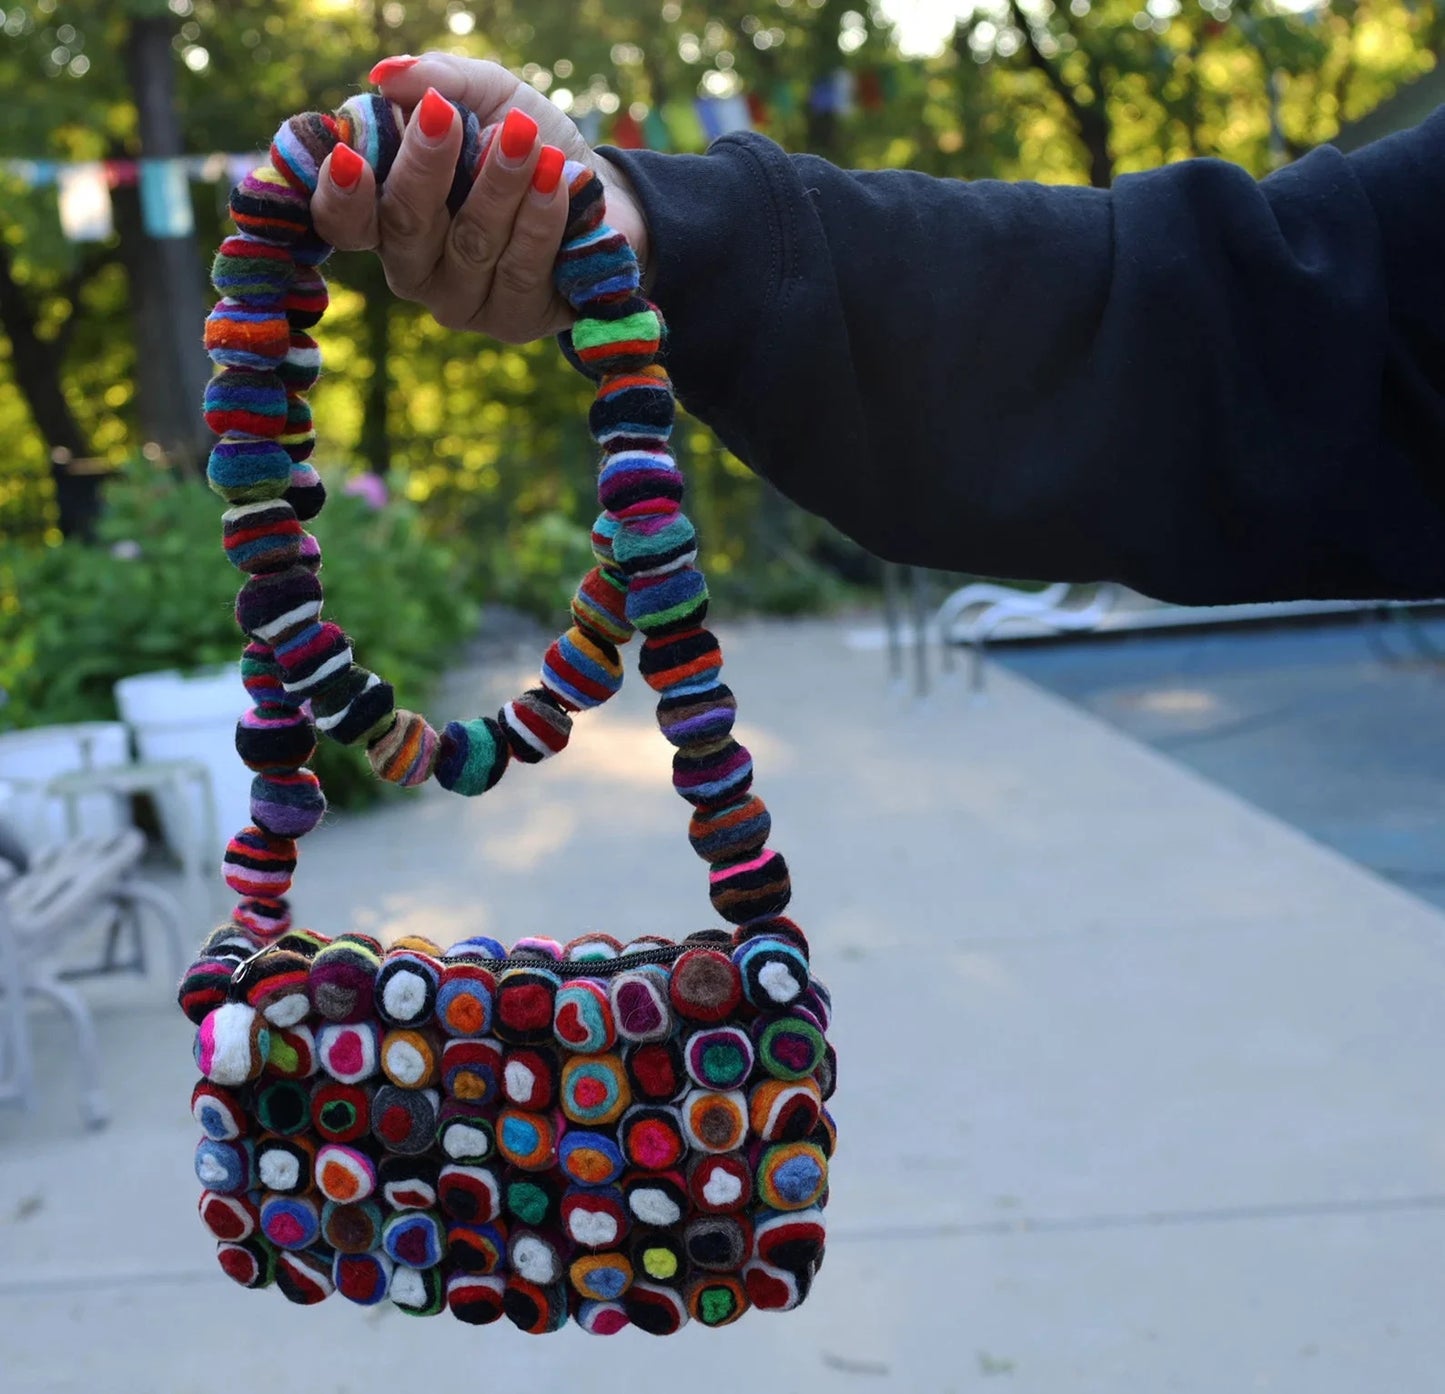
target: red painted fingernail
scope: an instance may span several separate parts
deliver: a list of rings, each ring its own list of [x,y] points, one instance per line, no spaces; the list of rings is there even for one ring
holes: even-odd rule
[[[379,85],[409,69],[419,61],[416,57],[402,55],[385,59],[377,63],[370,72],[368,79],[371,84]]]
[[[338,143],[331,153],[330,176],[333,183],[342,190],[348,192],[355,188],[365,167],[365,162],[361,156],[345,143]]]
[[[523,160],[530,152],[538,134],[538,123],[519,108],[513,108],[508,113],[503,123],[500,136],[501,153],[514,163]]]
[[[455,117],[455,108],[433,88],[429,88],[423,98],[418,111],[418,121],[422,134],[430,140],[439,141],[448,133]]]
[[[548,145],[544,145],[539,155],[532,182],[533,189],[542,196],[550,195],[557,187],[565,161],[565,156],[559,148]]]

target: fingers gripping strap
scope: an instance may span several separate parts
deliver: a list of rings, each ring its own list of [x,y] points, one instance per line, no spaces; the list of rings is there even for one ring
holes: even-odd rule
[[[316,441],[306,394],[320,372],[320,351],[310,333],[327,308],[327,291],[318,268],[332,251],[315,230],[309,206],[324,160],[341,140],[363,156],[383,183],[401,146],[402,113],[376,95],[355,96],[336,113],[295,116],[277,132],[268,160],[233,191],[230,210],[239,233],[225,240],[212,271],[221,298],[206,323],[206,345],[218,370],[205,395],[205,418],[220,437],[207,468],[211,487],[226,501],[222,544],[244,576],[235,614],[248,640],[241,671],[254,706],[238,724],[237,748],[254,773],[251,825],[233,837],[225,857],[226,882],[243,898],[234,918],[246,931],[270,939],[289,927],[287,901],[299,838],[321,821],[326,800],[307,765],[318,733],[346,744],[362,743],[378,776],[408,786],[434,778],[446,788],[470,796],[490,790],[513,763],[534,764],[566,747],[574,713],[605,702],[622,684],[621,646],[640,630],[639,670],[658,696],[658,725],[675,749],[673,785],[693,807],[689,840],[709,866],[710,897],[723,918],[744,926],[780,913],[791,895],[786,864],[767,844],[771,818],[752,790],[752,757],[731,735],[737,702],[722,680],[721,646],[704,624],[708,602],[693,526],[681,509],[684,481],[670,448],[676,399],[659,358],[665,328],[659,310],[641,294],[637,261],[627,240],[603,222],[606,196],[595,172],[580,163],[566,166],[570,216],[554,270],[557,290],[578,316],[562,347],[570,362],[598,384],[588,423],[600,451],[594,568],[581,580],[572,603],[572,624],[544,654],[539,683],[494,713],[434,728],[419,714],[397,707],[391,685],[358,663],[345,631],[324,615],[319,544],[303,527],[325,504],[324,488],[308,462]],[[491,143],[472,112],[457,107],[464,135],[448,207],[460,208]]]

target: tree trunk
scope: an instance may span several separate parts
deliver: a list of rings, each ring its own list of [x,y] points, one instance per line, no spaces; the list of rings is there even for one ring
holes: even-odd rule
[[[146,234],[136,191],[117,191],[116,220],[129,281],[136,351],[137,412],[144,441],[173,461],[202,468],[213,438],[200,417],[200,402],[210,371],[202,346],[202,328],[207,308],[200,258],[195,234],[157,239]],[[171,16],[132,18],[124,57],[137,110],[142,159],[170,158],[183,154],[183,139],[176,106]]]
[[[389,431],[390,367],[391,293],[376,261],[365,266],[363,288],[363,319],[365,336],[372,369],[364,399],[359,449],[372,472],[385,478],[391,467],[391,443]]]

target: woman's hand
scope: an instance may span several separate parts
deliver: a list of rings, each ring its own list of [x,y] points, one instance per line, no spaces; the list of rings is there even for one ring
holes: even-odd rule
[[[596,170],[606,186],[608,222],[628,237],[641,261],[646,258],[646,228],[622,173],[592,151],[574,124],[550,100],[497,64],[431,53],[419,59],[387,59],[371,72],[383,96],[398,104],[409,117],[400,152],[379,196],[370,167],[346,146],[338,147],[322,166],[311,208],[318,233],[338,249],[378,251],[390,286],[397,296],[422,303],[445,328],[480,332],[507,342],[520,343],[554,334],[575,317],[553,288],[552,269],[565,227],[568,206],[563,161],[583,162]],[[483,127],[501,122],[473,188],[454,217],[445,207],[461,142],[461,124],[444,98],[474,111]]]

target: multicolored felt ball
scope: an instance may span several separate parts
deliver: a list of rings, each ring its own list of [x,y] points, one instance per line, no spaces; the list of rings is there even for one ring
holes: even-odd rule
[[[536,1335],[553,1333],[565,1326],[569,1318],[569,1304],[566,1286],[561,1280],[545,1285],[533,1283],[514,1273],[507,1279],[503,1295],[503,1307],[505,1315],[518,1329],[528,1334]]]
[[[575,1129],[567,1131],[561,1139],[558,1150],[558,1159],[561,1170],[573,1182],[579,1185],[597,1187],[610,1185],[619,1179],[628,1162],[616,1139],[607,1132]]]
[[[446,1284],[446,1303],[453,1316],[470,1325],[485,1326],[500,1320],[504,1316],[503,1303],[507,1284],[505,1277],[473,1273],[465,1270],[453,1271]]]
[[[332,1279],[336,1292],[351,1302],[364,1307],[376,1306],[388,1298],[393,1274],[393,1263],[385,1253],[365,1251],[337,1251],[333,1264]]]
[[[681,1293],[677,1288],[659,1283],[638,1280],[634,1282],[622,1299],[622,1304],[631,1324],[650,1335],[663,1336],[675,1334],[689,1321],[689,1314]]]
[[[199,1071],[212,1083],[237,1088],[259,1077],[265,1065],[269,1044],[269,1028],[264,1018],[247,1004],[227,1002],[212,1010],[201,1023],[196,1037],[195,1056]]]
[[[493,1032],[501,1040],[512,1045],[541,1045],[551,1040],[555,998],[561,984],[557,975],[541,969],[519,968],[505,971],[496,981]]]
[[[366,1200],[375,1192],[378,1182],[377,1163],[367,1151],[341,1143],[325,1143],[318,1149],[315,1161],[315,1186],[326,1200],[341,1204],[353,1204]]]
[[[826,1244],[826,1224],[823,1210],[815,1207],[789,1213],[763,1213],[755,1223],[754,1256],[771,1266],[795,1273],[808,1273],[821,1260]]]
[[[759,1064],[774,1078],[792,1081],[810,1077],[822,1064],[828,1043],[820,1026],[806,1014],[799,1010],[783,1016],[758,1019],[753,1028]]]
[[[202,1078],[194,1088],[191,1097],[192,1114],[207,1138],[219,1141],[232,1141],[245,1135],[250,1129],[249,1116],[239,1093]]]
[[[434,1015],[443,969],[439,962],[427,954],[393,947],[388,953],[377,978],[375,992],[376,1012],[383,1022],[394,1028],[416,1028],[426,1025]]]
[[[570,1056],[563,1066],[560,1096],[562,1111],[570,1122],[589,1128],[596,1128],[616,1123],[631,1103],[631,1091],[627,1073],[620,1056],[615,1053],[591,1056]]]
[[[624,1156],[629,1164],[643,1171],[665,1171],[681,1164],[687,1153],[688,1146],[678,1110],[670,1105],[634,1104],[623,1116],[618,1126],[618,1136]]]
[[[277,1254],[275,1248],[259,1234],[242,1241],[217,1243],[217,1259],[223,1272],[242,1287],[255,1289],[269,1287],[275,1280]]]
[[[382,1032],[378,1023],[371,1020],[359,1020],[346,1023],[327,1023],[321,1027],[316,1036],[317,1052],[323,1069],[328,1076],[342,1084],[360,1084],[375,1077],[379,1073]]]
[[[818,1125],[822,1109],[820,1088],[811,1077],[795,1081],[765,1079],[754,1086],[749,1097],[750,1126],[754,1136],[768,1142],[807,1140]]]
[[[821,1149],[811,1142],[792,1142],[770,1145],[763,1153],[755,1174],[756,1193],[763,1204],[776,1211],[793,1211],[807,1209],[817,1204],[826,1191],[828,1180],[828,1162]]]
[[[448,1040],[444,1046],[442,1058],[442,1085],[448,1096],[479,1105],[493,1104],[500,1099],[504,1056],[500,1044],[492,1039],[459,1038]]]
[[[487,1166],[466,1166],[458,1164],[447,1164],[441,1168],[436,1184],[436,1199],[442,1210],[451,1220],[468,1225],[484,1225],[495,1221],[501,1213],[502,1195],[500,1178],[495,1168]]]
[[[322,1208],[322,1240],[340,1254],[367,1254],[380,1247],[384,1213],[381,1206],[373,1199],[353,1203],[327,1202]]]
[[[441,1076],[442,1040],[436,1033],[423,1029],[392,1027],[383,1037],[379,1058],[382,1072],[391,1083],[404,1089],[417,1090],[426,1089],[438,1083]]]
[[[290,1028],[273,1027],[270,1033],[267,1056],[266,1073],[297,1082],[312,1079],[321,1069],[315,1034],[304,1022]]]
[[[447,960],[443,967],[435,1004],[436,1022],[446,1034],[453,1037],[470,1038],[486,1036],[492,1027],[495,978],[490,971],[477,965]]]
[[[610,998],[618,1035],[622,1040],[635,1043],[664,1040],[672,1033],[673,1021],[669,997],[669,982],[666,972],[652,972],[644,969],[615,974],[610,983]]]
[[[382,1245],[385,1252],[395,1263],[411,1269],[428,1269],[440,1263],[446,1252],[446,1231],[440,1216],[435,1212],[427,1210],[406,1210],[393,1213],[383,1222]]]
[[[372,1132],[376,1140],[391,1154],[416,1155],[426,1152],[434,1143],[440,1118],[441,1096],[437,1090],[428,1088],[412,1089],[388,1083],[378,1087],[372,1101]]]
[[[263,1083],[256,1090],[253,1106],[257,1122],[270,1133],[289,1136],[305,1132],[309,1126],[311,1094],[307,1086],[298,1079],[279,1078]]]
[[[528,1172],[516,1167],[508,1167],[503,1174],[503,1191],[506,1213],[511,1220],[527,1228],[538,1230],[554,1226],[559,1222],[561,1201],[566,1189],[565,1180],[558,1171]]]
[[[692,1159],[688,1171],[688,1193],[694,1207],[702,1214],[736,1214],[747,1208],[753,1196],[753,1172],[746,1159],[739,1153],[701,1155]]]
[[[620,1301],[608,1302],[585,1299],[580,1302],[574,1315],[574,1319],[581,1330],[589,1335],[606,1336],[614,1335],[631,1325],[625,1309]]]
[[[239,1243],[251,1238],[259,1230],[259,1196],[242,1193],[227,1195],[203,1189],[198,1204],[198,1212],[203,1224],[218,1240]]]
[[[634,1097],[650,1102],[665,1103],[678,1099],[691,1085],[683,1064],[680,1042],[672,1038],[667,1040],[625,1046],[623,1056]]]
[[[679,1171],[660,1173],[631,1172],[625,1175],[622,1188],[629,1213],[638,1225],[652,1230],[665,1231],[679,1224],[689,1210],[689,1195],[684,1177]]]
[[[531,1112],[543,1112],[553,1107],[557,1099],[560,1080],[560,1062],[556,1051],[548,1046],[510,1048],[505,1052],[503,1060],[502,1095],[506,1105]]]
[[[515,1166],[528,1171],[544,1171],[556,1166],[558,1145],[565,1127],[558,1113],[534,1113],[507,1108],[500,1111],[497,1122],[498,1151],[505,1160]]]
[[[266,1194],[260,1207],[260,1227],[265,1237],[278,1248],[290,1251],[304,1250],[316,1243],[320,1236],[320,1207],[312,1197],[305,1195]]]
[[[583,1298],[595,1302],[617,1302],[631,1285],[635,1274],[632,1265],[626,1254],[618,1252],[584,1253],[572,1261],[568,1271],[568,1278],[573,1290]]]
[[[810,985],[809,959],[796,946],[781,939],[751,938],[734,950],[733,959],[741,977],[743,991],[748,1001],[761,1010],[773,1013],[786,1011],[803,997]]]
[[[467,1164],[479,1164],[493,1159],[496,1154],[496,1136],[495,1111],[490,1107],[473,1104],[463,1100],[447,1099],[442,1104],[437,1136],[438,1146],[449,1161]]]
[[[683,1050],[685,1066],[690,1077],[700,1088],[722,1091],[737,1090],[745,1084],[753,1070],[754,1054],[752,1042],[747,1032],[738,1026],[721,1025],[699,1028],[687,1038]]]
[[[393,1209],[426,1209],[438,1204],[441,1167],[435,1157],[427,1155],[384,1155],[378,1165],[378,1191],[382,1200]]]
[[[680,1110],[685,1135],[693,1148],[706,1153],[726,1153],[738,1151],[746,1141],[748,1130],[748,1111],[746,1097],[738,1090],[722,1092],[695,1088],[683,1100]]]
[[[564,1233],[574,1245],[593,1250],[612,1249],[622,1243],[630,1227],[630,1218],[622,1192],[616,1186],[572,1186],[564,1196],[561,1207],[561,1220]]]
[[[347,1084],[328,1079],[316,1084],[311,1095],[311,1125],[324,1141],[347,1143],[367,1136],[370,1132],[371,1092],[366,1086]]]
[[[806,1273],[794,1273],[759,1260],[752,1260],[743,1268],[742,1275],[748,1297],[753,1306],[761,1311],[783,1312],[793,1310],[805,1301],[811,1287],[811,1275]]]
[[[709,1272],[697,1275],[688,1283],[684,1296],[690,1316],[707,1327],[720,1328],[729,1325],[738,1320],[751,1306],[745,1286],[740,1276],[734,1274]]]
[[[394,1268],[388,1296],[397,1309],[411,1316],[434,1316],[446,1309],[445,1277],[442,1268],[415,1269],[398,1265]]]
[[[310,965],[309,988],[313,1009],[329,1022],[343,1023],[363,1022],[374,1015],[375,987],[383,956],[382,944],[372,936],[348,933],[337,937],[319,951]]]
[[[196,1176],[203,1188],[222,1195],[235,1195],[252,1189],[255,1184],[255,1149],[251,1139],[221,1140],[203,1138],[197,1145],[194,1157],[194,1168]]]
[[[680,956],[673,967],[669,983],[670,1002],[678,1015],[688,1021],[706,1024],[717,1024],[728,1020],[736,1011],[742,1000],[742,981],[736,965],[727,954],[716,950],[699,948],[690,950]]]
[[[315,1142],[308,1136],[282,1137],[271,1135],[257,1139],[255,1161],[258,1184],[267,1191],[287,1195],[301,1194],[311,1189],[315,1155]]]
[[[752,1250],[753,1234],[751,1224],[744,1214],[709,1214],[688,1221],[683,1233],[683,1243],[691,1267],[695,1270],[726,1273],[738,1270],[747,1260]]]
[[[505,1222],[500,1220],[494,1223],[475,1225],[453,1223],[448,1228],[448,1260],[454,1269],[470,1274],[487,1275],[499,1273],[505,1269],[507,1247]]]
[[[564,983],[556,995],[554,1006],[553,1034],[562,1047],[576,1054],[596,1054],[611,1050],[617,1041],[616,1025],[608,992],[604,984],[595,980],[575,979]]]

